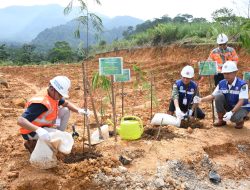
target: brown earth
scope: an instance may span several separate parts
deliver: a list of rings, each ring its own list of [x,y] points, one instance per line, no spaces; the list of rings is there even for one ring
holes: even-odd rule
[[[85,144],[84,155],[82,146],[83,132],[85,139],[87,133],[83,131],[83,119],[76,114],[72,114],[69,123],[68,131],[71,132],[71,125],[75,123],[80,134],[80,138],[76,141],[71,156],[58,155],[59,163],[57,168],[46,170],[34,169],[29,162],[29,154],[24,148],[22,138],[18,132],[19,128],[16,123],[18,117],[22,114],[24,105],[27,99],[46,88],[49,79],[57,75],[66,75],[71,79],[72,85],[70,97],[71,101],[79,105],[83,105],[82,69],[80,64],[64,64],[33,66],[8,66],[0,67],[0,77],[1,81],[0,90],[0,120],[2,131],[0,142],[0,189],[116,189],[115,186],[95,183],[93,179],[96,174],[102,172],[107,175],[115,177],[119,175],[111,170],[122,164],[118,161],[120,154],[132,158],[132,163],[126,166],[129,173],[138,173],[147,180],[156,174],[157,167],[171,160],[178,160],[192,169],[205,185],[209,183],[208,175],[209,169],[216,169],[222,178],[221,189],[250,189],[250,124],[247,120],[243,129],[237,131],[232,124],[222,128],[213,128],[212,123],[212,112],[209,104],[202,104],[201,108],[206,112],[206,119],[202,121],[203,127],[199,129],[185,129],[172,126],[163,126],[157,140],[156,138],[160,127],[150,125],[151,116],[149,91],[144,89],[141,82],[139,88],[132,88],[137,78],[132,70],[134,63],[147,73],[147,81],[153,80],[158,104],[153,107],[153,113],[161,112],[166,113],[170,99],[172,82],[179,78],[182,67],[187,64],[192,64],[196,66],[195,62],[206,59],[212,46],[176,46],[123,50],[101,54],[88,62],[89,79],[93,76],[93,72],[98,72],[98,57],[122,56],[124,60],[124,68],[131,68],[132,81],[125,84],[125,114],[138,116],[143,120],[144,128],[144,133],[141,139],[136,141],[126,141],[119,139],[116,143],[113,137],[89,150]],[[237,50],[240,58],[239,67],[241,71],[237,74],[242,78],[242,71],[250,69],[250,55],[238,46]],[[118,119],[118,125],[121,117],[121,84],[115,84],[116,102],[116,111]],[[98,89],[94,94],[97,109],[100,109],[101,100],[106,95]],[[197,189],[185,187],[172,182],[166,178],[165,182],[170,184],[167,189]],[[209,83],[207,78],[200,87],[202,96],[209,94]],[[207,154],[214,167],[204,167],[200,164],[204,158]],[[91,158],[68,164],[67,160],[75,160],[77,156]],[[108,103],[106,107],[106,118],[111,117],[111,107]],[[222,181],[234,181],[230,186]],[[208,186],[207,189],[216,189],[216,186]],[[127,185],[127,190],[135,188]],[[196,69],[196,80],[197,78],[197,67]],[[118,186],[117,189],[124,189]]]

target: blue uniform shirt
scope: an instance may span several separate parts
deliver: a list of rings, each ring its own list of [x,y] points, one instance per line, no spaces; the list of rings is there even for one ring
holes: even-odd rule
[[[178,89],[179,99],[178,97],[179,105],[183,105],[186,106],[191,105],[194,96],[197,91],[197,84],[193,81],[191,80],[189,84],[188,85],[187,87],[184,83],[183,83],[181,79],[180,79],[176,81],[176,84]],[[187,99],[185,100],[187,101],[185,105],[183,103],[183,99]]]

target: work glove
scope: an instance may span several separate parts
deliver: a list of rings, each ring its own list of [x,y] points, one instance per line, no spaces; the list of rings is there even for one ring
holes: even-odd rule
[[[230,121],[231,117],[232,117],[233,113],[232,111],[228,112],[225,112],[227,113],[223,116],[223,120],[226,121]]]
[[[78,113],[82,115],[86,115],[88,118],[91,114],[91,111],[88,109],[80,109],[79,108]]]
[[[192,108],[191,110],[190,108],[187,112],[188,115],[191,116],[192,116],[193,112]]]
[[[193,101],[193,103],[198,104],[201,102],[201,98],[198,96],[194,96]]]
[[[183,119],[185,115],[180,109],[181,108],[176,108],[176,112],[175,110],[176,114],[176,117],[179,119]]]
[[[36,132],[39,138],[40,139],[44,141],[50,141],[51,139],[48,131],[40,127],[36,130]]]

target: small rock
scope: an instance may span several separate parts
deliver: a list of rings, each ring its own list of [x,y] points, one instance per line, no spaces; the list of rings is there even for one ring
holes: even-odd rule
[[[9,172],[8,171],[7,176],[9,179],[12,178],[17,178],[19,176],[19,172]]]
[[[111,174],[112,173],[112,169],[108,167],[104,167],[103,169],[106,174]]]
[[[16,164],[15,163],[12,163],[8,164],[8,170],[11,171],[15,171],[16,169]]]
[[[157,178],[154,183],[157,188],[160,188],[164,186],[165,184],[164,180],[161,178]]]
[[[23,98],[14,98],[16,99],[12,99],[12,103],[17,106],[20,107],[24,108],[26,103],[26,100]]]
[[[0,84],[6,87],[7,89],[9,86],[9,85],[6,79],[0,78]]]
[[[122,177],[119,176],[115,178],[115,181],[118,182],[122,182],[123,181]]]
[[[194,130],[190,127],[188,127],[187,131],[190,135],[193,131]]]
[[[90,181],[89,177],[85,177],[84,180],[84,181],[89,182]]]
[[[120,166],[118,167],[118,171],[120,171],[122,173],[126,173],[127,172],[127,168],[122,166]]]

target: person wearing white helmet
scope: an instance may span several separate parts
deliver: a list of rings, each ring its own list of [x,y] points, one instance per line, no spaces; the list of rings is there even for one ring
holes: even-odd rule
[[[238,60],[238,56],[234,48],[227,46],[228,41],[228,37],[224,33],[220,33],[217,38],[217,41],[218,47],[212,50],[209,56],[208,60],[215,61],[217,62],[217,70],[218,74],[216,75],[214,75],[214,83],[216,87],[219,82],[220,81],[224,79],[223,75],[221,72],[222,67],[225,62],[228,61],[235,61],[237,64]]]
[[[177,117],[181,119],[183,119],[185,115],[188,116],[194,116],[193,99],[194,96],[199,94],[197,87],[197,85],[192,79],[194,76],[194,70],[192,66],[187,65],[182,69],[181,74],[181,79],[177,80],[173,85],[172,96],[169,107],[168,114],[173,115],[175,111]],[[197,108],[197,118],[202,119],[206,116],[205,115],[202,110],[198,107]]]
[[[240,130],[243,126],[244,120],[247,116],[250,109],[250,105],[248,101],[248,86],[246,82],[240,78],[236,77],[238,69],[236,63],[233,61],[228,61],[223,64],[222,71],[225,79],[221,80],[217,86],[212,94],[202,98],[194,97],[194,102],[197,103],[206,102],[215,99],[215,104],[218,115],[218,122],[214,123],[214,127],[220,127],[226,125],[226,122],[229,121],[236,123],[235,128]]]
[[[38,138],[45,141],[49,141],[50,137],[48,131],[42,127],[55,127],[56,121],[60,121],[56,129],[63,131],[66,129],[67,125],[70,115],[70,111],[76,112],[83,115],[89,115],[90,111],[87,109],[82,109],[78,107],[69,101],[64,98],[69,98],[69,91],[71,84],[71,82],[68,77],[64,76],[57,76],[51,79],[46,93],[41,96],[36,96],[32,98],[27,102],[25,110],[21,117],[19,117],[17,122],[20,127],[20,132],[25,141],[24,146],[31,154]]]

